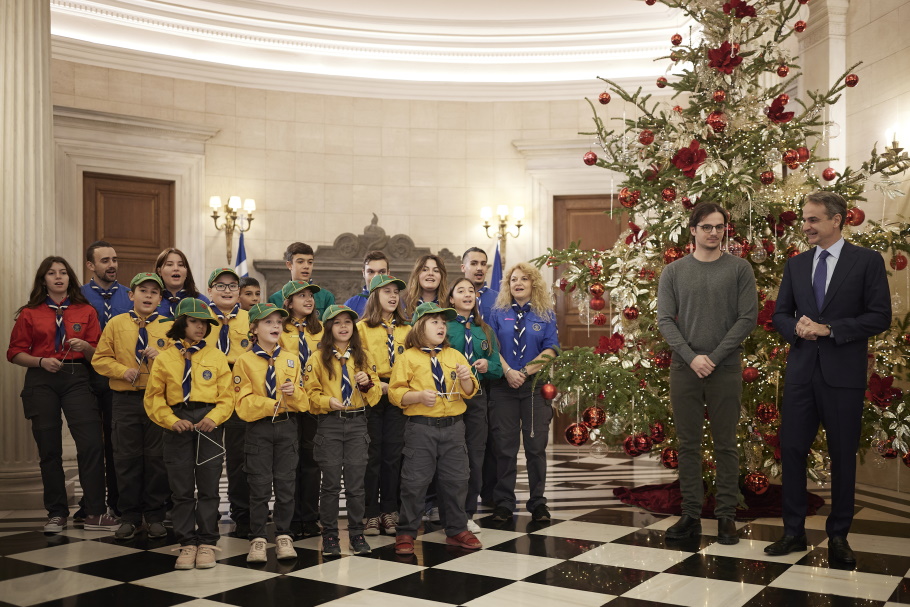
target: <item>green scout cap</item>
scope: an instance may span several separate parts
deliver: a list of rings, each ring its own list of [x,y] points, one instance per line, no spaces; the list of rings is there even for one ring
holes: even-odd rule
[[[252,306],[248,312],[249,320],[251,323],[265,318],[271,314],[277,312],[283,317],[288,317],[288,312],[284,309],[279,307],[272,303],[260,303]]]
[[[394,284],[398,286],[399,290],[405,290],[407,286],[405,282],[390,275],[384,274],[378,274],[371,279],[369,289],[371,293],[375,290],[381,288],[390,284]]]
[[[130,282],[130,288],[132,289],[141,284],[150,281],[154,282],[159,286],[162,291],[165,287],[163,281],[157,273],[149,272],[144,272],[136,275]]]
[[[346,312],[352,315],[354,321],[357,321],[359,317],[355,311],[348,306],[333,304],[328,307],[323,314],[322,321],[325,322],[333,318],[339,314]]]
[[[239,284],[240,276],[233,268],[225,267],[213,270],[209,277],[207,285],[210,289],[215,281],[220,275],[225,274],[230,274],[237,278]]]
[[[317,285],[300,280],[292,280],[285,284],[281,290],[283,300],[289,300],[294,295],[306,289],[310,289],[314,295],[322,289]]]
[[[186,316],[204,320],[212,324],[218,324],[217,319],[212,314],[207,304],[199,299],[193,298],[185,298],[178,303],[175,315],[175,320],[181,316]]]
[[[415,310],[411,320],[413,323],[423,316],[430,314],[443,314],[448,322],[456,319],[457,313],[455,309],[451,308],[442,308],[436,303],[432,302],[428,302],[419,305]]]

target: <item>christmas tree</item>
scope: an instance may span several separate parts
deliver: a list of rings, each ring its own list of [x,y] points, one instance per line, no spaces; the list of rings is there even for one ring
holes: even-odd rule
[[[786,259],[809,248],[800,229],[800,207],[803,195],[821,189],[839,192],[850,204],[844,234],[850,241],[885,253],[894,271],[906,270],[910,224],[868,221],[858,204],[875,189],[890,197],[899,196],[897,177],[910,167],[910,160],[896,142],[879,154],[875,146],[861,167],[838,172],[827,165],[832,159],[818,156],[836,125],[824,119],[826,109],[860,81],[850,68],[829,90],[808,92],[806,100],[789,98],[800,68],[787,50],[787,38],[807,28],[800,16],[809,0],[661,0],[662,4],[679,10],[697,24],[686,40],[678,33],[670,39],[669,70],[656,84],[674,90],[670,102],[657,102],[640,89],[631,93],[605,77],[599,104],[620,100],[635,114],[614,128],[602,121],[593,102],[595,148],[584,155],[584,163],[625,174],[618,196],[620,209],[633,218],[612,249],[584,250],[579,242],[536,259],[538,264],[562,268],[555,289],[576,298],[584,323],[610,327],[610,336],[601,336],[596,347],[576,348],[549,360],[545,371],[553,385],[545,386],[544,393],[559,392],[556,403],[579,418],[565,433],[573,445],[592,439],[592,453],[603,454],[608,446],[621,444],[629,455],[658,454],[664,467],[676,467],[675,435],[669,408],[668,371],[672,354],[656,328],[656,293],[661,269],[692,251],[687,223],[690,209],[700,201],[715,201],[731,211],[726,250],[751,261],[756,276],[760,311],[756,328],[745,342],[740,436],[742,473],[746,489],[762,494],[770,477],[780,476],[779,411],[788,346],[770,324]],[[870,342],[870,377],[864,414],[862,450],[874,447],[875,457],[899,457],[910,467],[910,395],[894,385],[910,378],[908,316],[896,316],[891,330]],[[826,482],[829,470],[821,431],[807,462],[810,479]],[[706,430],[704,474],[712,487],[713,458]]]

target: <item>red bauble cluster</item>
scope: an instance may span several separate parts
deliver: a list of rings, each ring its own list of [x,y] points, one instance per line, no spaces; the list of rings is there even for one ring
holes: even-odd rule
[[[619,193],[619,200],[621,205],[626,208],[634,208],[639,201],[641,194],[639,190],[631,190],[626,187],[622,187]]]
[[[865,212],[861,208],[855,207],[847,211],[846,223],[852,226],[858,226],[862,224],[865,219]]]
[[[590,434],[589,432],[589,428],[583,424],[579,423],[572,423],[565,429],[565,438],[568,443],[574,446],[580,446],[587,442]]]
[[[677,33],[678,34],[674,34],[671,38],[671,43],[673,46],[677,46],[681,44],[683,39],[681,35]]]
[[[650,433],[650,437],[652,441],[655,445],[663,442],[666,437],[664,425],[661,421],[655,421],[649,425]]]
[[[589,166],[595,165],[598,159],[597,155],[593,151],[589,151],[584,154],[583,159],[584,163]]]
[[[663,189],[661,194],[664,201],[669,203],[675,200],[677,194],[675,188],[671,187],[668,187]]]
[[[683,250],[676,246],[672,246],[667,248],[664,252],[663,257],[665,264],[669,264],[684,256]]]
[[[772,184],[775,180],[775,176],[774,172],[769,170],[770,171],[765,171],[760,174],[760,180],[762,184],[767,185]]]
[[[712,129],[716,133],[722,133],[725,129],[727,125],[726,115],[722,112],[716,111],[711,113],[706,117],[706,122]]]
[[[601,297],[594,297],[589,301],[589,306],[592,310],[599,311],[603,309],[606,305],[605,299]]]
[[[639,311],[637,307],[633,306],[628,306],[623,311],[623,315],[627,320],[632,321],[636,320],[639,316]]]
[[[756,417],[762,424],[770,424],[777,420],[779,416],[779,412],[777,406],[773,403],[769,402],[765,402],[759,404],[756,410]]]
[[[790,69],[787,65],[779,65],[776,71],[777,75],[782,78],[786,77],[789,73]]]
[[[794,30],[799,33],[801,33],[805,31],[807,26],[806,22],[802,20],[798,20],[794,25]]]
[[[666,87],[667,85],[667,79],[664,77],[659,77],[656,81],[656,85],[657,87],[662,89]]]
[[[766,475],[760,472],[750,472],[745,476],[744,483],[745,488],[755,494],[758,495],[764,494],[768,489],[769,485],[769,481]]]
[[[648,268],[642,268],[639,272],[639,278],[642,280],[651,281],[655,279],[656,273],[655,271]]]
[[[743,369],[742,373],[742,377],[743,381],[747,383],[751,383],[758,379],[759,373],[758,369],[754,367],[750,366]]]
[[[555,385],[549,382],[541,385],[540,392],[542,397],[547,400],[551,400],[555,398],[557,394],[557,389]]]
[[[823,170],[822,175],[823,179],[827,181],[831,181],[835,179],[838,175],[836,170],[832,167],[828,167]]]
[[[660,458],[663,466],[669,469],[678,469],[678,451],[670,447],[667,447],[662,450]]]
[[[854,87],[858,84],[859,80],[858,75],[854,74],[850,74],[845,77],[845,85],[848,87]]]
[[[712,97],[715,103],[723,103],[726,99],[726,91],[722,89],[718,89],[714,91]]]
[[[600,93],[598,99],[600,103],[605,105],[611,102],[611,95],[607,91],[603,91],[605,92]]]
[[[899,271],[903,270],[907,267],[908,263],[908,258],[901,253],[898,253],[892,257],[890,261],[890,264],[892,268]]]
[[[654,140],[654,134],[652,130],[644,129],[639,135],[639,142],[643,145],[650,145]]]
[[[604,424],[606,420],[606,413],[600,406],[591,406],[584,410],[582,417],[583,422],[588,428],[593,429],[598,427]]]

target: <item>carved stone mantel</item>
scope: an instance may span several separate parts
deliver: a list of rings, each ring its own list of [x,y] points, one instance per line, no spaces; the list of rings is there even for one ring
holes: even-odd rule
[[[418,258],[433,252],[427,247],[418,247],[409,236],[402,234],[390,236],[378,224],[378,217],[374,214],[370,225],[365,227],[363,234],[344,233],[336,237],[333,244],[317,246],[315,253],[314,282],[334,294],[337,302],[341,303],[361,290],[363,284],[362,267],[363,257],[371,250],[382,250],[389,259],[390,273],[406,282]],[[289,280],[289,272],[283,260],[255,260],[252,265],[267,278],[263,296],[276,292]],[[436,253],[444,261],[449,277],[461,275],[461,260],[446,248]]]

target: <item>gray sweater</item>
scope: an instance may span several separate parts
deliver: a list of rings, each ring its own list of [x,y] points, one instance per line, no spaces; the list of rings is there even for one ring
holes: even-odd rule
[[[663,271],[659,279],[657,314],[658,328],[674,352],[672,359],[690,364],[697,355],[706,354],[716,366],[740,366],[741,344],[756,326],[758,307],[755,277],[750,263],[744,259],[725,253],[713,262],[700,262],[692,255],[688,255],[668,265]]]

